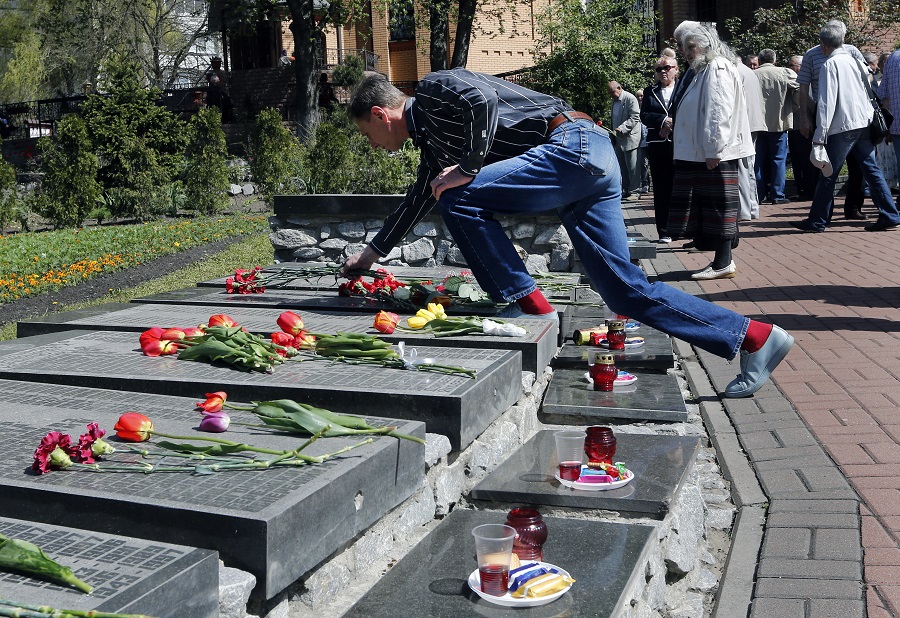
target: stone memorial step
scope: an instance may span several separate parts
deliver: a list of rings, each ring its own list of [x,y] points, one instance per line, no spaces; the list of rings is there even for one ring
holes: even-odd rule
[[[481,434],[488,425],[517,401],[522,393],[522,354],[514,351],[422,346],[417,348],[418,358],[434,358],[438,364],[461,366],[477,371],[477,378],[422,371],[407,371],[368,365],[353,365],[323,360],[290,361],[278,366],[272,374],[240,371],[230,366],[176,360],[174,356],[151,358],[141,354],[137,334],[106,331],[69,331],[0,342],[0,379],[7,379],[196,397],[201,399],[205,393],[224,389],[237,400],[246,401],[291,398],[342,413],[379,416],[424,421],[429,431],[446,435],[454,449],[463,448]]]
[[[263,335],[279,331],[276,321],[282,310],[273,308],[229,307],[223,306],[215,307],[118,303],[54,314],[18,323],[17,337],[77,329],[140,332],[152,326],[194,326],[207,323],[212,314],[226,313],[249,331]],[[523,370],[541,374],[558,350],[558,338],[557,325],[551,320],[512,319],[507,321],[523,327],[528,331],[524,337],[501,337],[476,334],[450,337],[437,337],[422,331],[396,331],[391,335],[379,335],[385,340],[394,343],[405,340],[407,345],[515,350],[522,352]],[[357,313],[303,310],[299,312],[307,330],[314,333],[346,332],[380,334],[372,327],[375,311],[368,315]]]
[[[617,489],[590,491],[566,487],[557,480],[558,469],[554,431],[547,430],[539,432],[494,470],[473,489],[469,497],[474,500],[499,503],[543,505],[615,511],[628,516],[646,516],[661,519],[668,513],[678,492],[689,476],[692,463],[699,447],[699,438],[678,436],[615,433],[617,439],[615,461],[622,461],[635,475],[631,482]]]
[[[648,239],[642,234],[634,232],[628,232],[628,238],[630,257],[631,261],[635,262],[644,259],[652,259],[656,258],[657,252],[657,244]]]
[[[638,368],[657,371],[666,371],[675,365],[675,357],[671,339],[667,334],[647,326],[642,326],[638,329],[627,333],[628,338],[639,337],[643,339],[642,344],[619,351],[611,351],[604,347],[592,345],[577,345],[571,340],[575,329],[565,334],[566,340],[551,363],[554,368],[586,368],[593,362],[595,354],[613,354],[616,366],[622,369]],[[588,328],[604,323],[600,320],[591,322],[583,321],[581,328]],[[574,322],[577,330],[579,322]]]
[[[586,377],[587,367],[583,369],[555,369],[541,408],[541,420],[546,423],[594,425],[605,419],[629,419],[653,421],[687,421],[687,410],[676,377],[670,374],[638,370],[627,370],[638,378],[635,383],[625,386],[616,386],[612,392],[595,391]]]
[[[219,614],[218,584],[219,580],[218,558],[214,551],[155,541],[150,541],[0,516],[0,534],[36,544],[58,563],[72,568],[76,576],[94,588],[90,595],[75,589],[5,571],[0,571],[0,599],[23,604],[84,611],[139,614],[161,618],[217,618]]]
[[[139,411],[153,420],[155,430],[169,434],[219,437],[277,450],[296,448],[308,438],[237,425],[260,422],[249,412],[229,411],[233,422],[225,434],[204,434],[195,430],[201,416],[194,409],[197,399],[78,387],[0,380],[0,439],[6,454],[0,462],[0,515],[49,524],[67,525],[104,534],[124,534],[155,542],[129,542],[144,550],[117,553],[115,571],[126,571],[129,564],[158,561],[158,567],[173,563],[188,550],[160,548],[160,543],[173,542],[218,551],[226,565],[248,571],[258,579],[254,595],[271,598],[372,525],[419,488],[425,471],[423,446],[411,441],[384,436],[319,465],[258,471],[233,471],[202,475],[186,473],[97,473],[77,470],[55,471],[39,476],[29,471],[34,451],[48,430],[61,431],[77,438],[93,420],[108,432],[105,439],[120,451],[109,457],[109,463],[138,458],[125,452],[129,446],[114,436],[113,426],[122,412]],[[323,455],[360,442],[365,438],[321,438],[303,450],[308,455]],[[400,432],[424,438],[424,426],[418,422],[370,418],[371,425],[397,425]],[[183,465],[186,460],[168,456],[163,465]],[[166,614],[183,618],[195,613]],[[204,596],[198,582],[198,597]]]
[[[481,599],[468,587],[467,578],[477,567],[472,529],[480,524],[506,522],[506,512],[456,509],[406,556],[389,571],[373,588],[345,613],[345,617],[376,618],[395,618],[399,616],[428,616],[434,618],[456,618],[466,616],[589,616],[606,617],[619,615],[635,582],[643,576],[643,567],[655,530],[650,526],[550,517],[543,518],[548,528],[548,538],[543,547],[543,560],[567,570],[576,581],[568,592],[550,604],[531,608],[503,608]]]

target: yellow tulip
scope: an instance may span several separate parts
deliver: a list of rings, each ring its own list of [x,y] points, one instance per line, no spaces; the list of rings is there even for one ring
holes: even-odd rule
[[[430,312],[434,314],[436,318],[441,319],[447,318],[444,306],[438,303],[429,303],[427,308]]]
[[[419,317],[423,318],[427,322],[436,319],[436,315],[430,311],[425,309],[419,309],[417,312],[415,317]]]
[[[416,315],[407,319],[407,323],[410,328],[415,329],[419,329],[424,327],[430,320],[420,316]]]

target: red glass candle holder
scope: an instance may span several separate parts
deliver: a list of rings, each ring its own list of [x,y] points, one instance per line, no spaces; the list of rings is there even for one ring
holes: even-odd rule
[[[608,326],[607,341],[610,350],[624,350],[626,337],[625,324],[623,321],[616,320],[614,321],[610,321]]]
[[[506,525],[516,529],[516,534],[512,551],[523,561],[542,560],[542,547],[548,537],[548,530],[540,512],[535,509],[522,507],[511,510],[508,514]]]
[[[590,463],[612,463],[616,450],[616,439],[611,427],[593,426],[586,428],[585,452]]]
[[[612,355],[598,355],[595,360],[594,364],[589,367],[589,374],[593,382],[594,390],[605,391],[612,391],[618,371],[614,364],[614,360]]]

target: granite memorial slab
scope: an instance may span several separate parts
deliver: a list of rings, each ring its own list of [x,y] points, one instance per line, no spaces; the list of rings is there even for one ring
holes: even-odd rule
[[[205,393],[223,390],[236,399],[246,401],[290,398],[326,408],[336,412],[424,421],[429,431],[446,435],[455,449],[463,448],[481,434],[488,425],[517,401],[522,394],[521,353],[516,351],[422,346],[416,348],[419,358],[434,358],[438,364],[461,366],[476,370],[477,378],[424,371],[398,370],[369,365],[353,365],[327,360],[288,361],[278,366],[272,374],[240,371],[230,366],[177,360],[175,356],[150,358],[141,354],[136,333],[104,331],[69,331],[0,342],[0,379],[10,379],[202,398]]]
[[[206,323],[213,314],[226,313],[249,331],[263,335],[280,330],[275,321],[283,310],[271,308],[237,307],[216,307],[114,303],[85,309],[54,314],[19,322],[17,332],[18,337],[77,329],[90,330],[111,330],[127,332],[140,332],[152,326],[193,326]],[[374,316],[356,313],[301,310],[300,314],[308,331],[315,333],[348,332],[378,334],[385,340],[394,343],[405,341],[407,345],[517,350],[522,353],[523,370],[541,373],[558,351],[558,326],[551,320],[513,319],[506,320],[527,329],[524,337],[501,337],[475,334],[450,337],[436,337],[424,331],[397,331],[390,335],[381,334],[372,327]]]
[[[156,431],[176,435],[209,436],[195,430],[201,416],[193,410],[198,399],[89,388],[0,380],[0,435],[6,455],[0,462],[0,515],[55,525],[67,525],[104,534],[125,534],[159,543],[174,543],[218,551],[226,565],[248,571],[258,579],[254,595],[271,598],[372,525],[419,488],[424,476],[424,447],[412,441],[383,436],[321,464],[300,467],[234,471],[198,475],[187,473],[97,473],[80,470],[52,471],[39,477],[30,470],[34,450],[49,429],[70,434],[76,440],[92,420],[108,431],[106,438],[118,451],[107,458],[109,464],[140,460],[113,433],[114,422],[126,411],[139,411],[152,419]],[[295,449],[308,438],[236,424],[259,422],[251,413],[229,410],[233,424],[220,437],[276,450]],[[365,437],[321,438],[303,450],[308,455],[323,455],[363,441]],[[401,433],[424,437],[423,423],[366,417],[376,426],[396,425]],[[184,465],[185,459],[165,457],[161,465]],[[247,400],[230,396],[228,400],[247,404]],[[151,442],[139,446],[158,452]]]
[[[0,598],[17,603],[73,610],[137,614],[166,618],[217,618],[219,614],[218,575],[218,557],[214,551],[95,532],[4,517],[0,517],[0,534],[38,545],[54,560],[73,569],[76,576],[95,588],[89,595],[75,589],[7,571],[0,571]]]
[[[469,495],[472,500],[507,503],[557,506],[616,511],[623,515],[646,516],[662,519],[668,512],[678,492],[689,477],[691,466],[699,446],[699,438],[693,437],[616,433],[617,444],[614,460],[623,462],[635,475],[630,483],[617,489],[590,491],[565,487],[554,477],[558,473],[554,430],[544,430],[539,432],[478,484]]]
[[[631,261],[635,262],[644,259],[652,259],[656,258],[657,252],[657,248],[655,243],[651,241],[641,234],[635,233],[628,233],[628,243]]]
[[[612,392],[596,391],[586,377],[586,369],[555,369],[541,408],[541,420],[548,423],[593,425],[604,419],[627,419],[657,421],[687,421],[687,410],[675,375],[639,370],[628,370],[639,379],[628,386],[616,386]]]
[[[628,332],[627,337],[643,337],[643,345],[631,347],[618,351],[611,351],[604,347],[591,345],[576,345],[572,339],[574,332],[579,329],[586,329],[605,324],[603,320],[598,318],[580,318],[569,321],[573,328],[568,332],[563,334],[566,339],[552,363],[553,368],[587,368],[597,354],[613,354],[617,368],[625,369],[638,368],[659,371],[666,371],[675,365],[675,357],[671,339],[666,333],[642,324],[637,330]]]
[[[543,560],[567,570],[576,581],[568,592],[550,604],[529,608],[511,608],[501,607],[480,598],[468,587],[467,578],[476,568],[474,541],[470,530],[481,524],[506,522],[506,512],[456,509],[398,563],[365,595],[345,613],[343,617],[394,618],[399,615],[439,618],[455,618],[466,616],[508,617],[595,616],[603,618],[622,615],[628,594],[637,579],[643,577],[643,565],[655,531],[651,526],[548,517],[544,518],[548,528],[548,538],[543,547]]]

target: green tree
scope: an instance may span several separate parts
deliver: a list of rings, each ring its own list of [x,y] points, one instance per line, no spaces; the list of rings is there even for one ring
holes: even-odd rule
[[[184,177],[184,184],[188,207],[204,214],[213,214],[225,210],[229,201],[226,192],[230,184],[226,165],[227,153],[226,139],[221,124],[221,113],[216,107],[202,110],[190,120],[190,140],[187,147]]]
[[[648,71],[654,52],[643,44],[645,32],[654,32],[654,25],[649,17],[634,10],[635,3],[630,0],[592,0],[583,8],[580,0],[562,0],[551,5],[538,19],[538,33],[534,53],[535,65],[528,75],[529,85],[540,91],[554,94],[568,101],[575,109],[589,113],[597,119],[608,117],[612,102],[608,94],[608,81],[615,80],[631,92],[650,83],[650,75]]]
[[[8,224],[16,218],[17,203],[18,199],[16,188],[16,177],[15,168],[10,164],[0,157],[0,234],[6,228]],[[2,145],[2,140],[0,140],[0,145]]]
[[[93,151],[86,124],[80,116],[73,114],[64,117],[58,124],[54,138],[43,138],[38,142],[43,158],[44,176],[38,208],[41,215],[48,219],[57,227],[80,227],[99,201],[103,189],[97,179],[99,160]]]
[[[141,87],[138,67],[130,61],[115,61],[108,64],[109,90],[105,96],[91,95],[83,105],[82,111],[94,149],[100,161],[98,177],[103,186],[114,216],[133,217],[143,220],[156,216],[167,210],[169,200],[162,197],[169,193],[167,185],[175,179],[180,171],[186,139],[185,124],[157,103],[161,92],[157,89]]]
[[[278,110],[270,108],[260,112],[257,116],[248,147],[250,156],[250,166],[253,179],[268,204],[272,204],[272,198],[279,193],[294,192],[293,179],[298,177],[301,159],[301,149],[298,140],[284,125]]]

